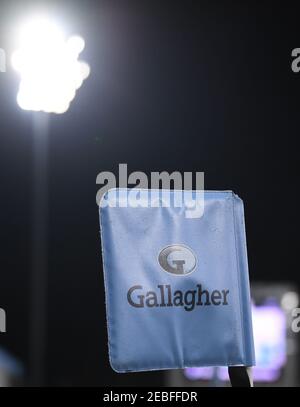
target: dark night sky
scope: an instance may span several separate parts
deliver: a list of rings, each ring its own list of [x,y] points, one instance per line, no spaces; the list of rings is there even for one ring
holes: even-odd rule
[[[116,375],[108,365],[98,218],[95,196],[98,188],[95,183],[96,175],[103,170],[117,171],[118,163],[128,163],[128,171],[205,171],[205,189],[232,189],[243,198],[245,205],[250,273],[252,281],[300,281],[296,260],[298,243],[295,238],[298,177],[296,173],[300,83],[300,76],[291,71],[291,50],[300,46],[296,10],[289,6],[278,8],[270,2],[261,2],[259,6],[250,2],[152,1],[49,1],[51,11],[63,21],[67,21],[69,32],[79,32],[86,40],[86,48],[81,57],[91,64],[92,73],[79,92],[69,111],[64,116],[51,116],[49,155],[49,192],[50,196],[47,379],[47,384],[141,384],[158,382],[160,374]],[[0,151],[1,197],[0,306],[6,310],[8,318],[8,333],[2,337],[0,343],[28,364],[29,293],[32,189],[32,153],[31,114],[20,110],[15,101],[18,79],[9,66],[7,74],[0,73]],[[10,27],[18,16],[30,11],[29,5],[43,3],[24,1],[0,1],[0,47],[9,51],[13,45]]]

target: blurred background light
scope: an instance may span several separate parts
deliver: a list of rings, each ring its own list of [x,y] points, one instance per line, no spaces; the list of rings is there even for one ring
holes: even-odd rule
[[[76,94],[76,90],[79,89],[85,79],[89,76],[90,68],[88,64],[77,59],[84,48],[85,44],[84,40],[80,36],[76,35],[66,39],[62,29],[54,22],[43,16],[34,16],[23,24],[20,28],[18,35],[18,41],[19,47],[12,55],[12,66],[20,74],[20,83],[17,98],[18,105],[24,110],[41,111],[48,113],[54,113],[61,114],[67,111]]]

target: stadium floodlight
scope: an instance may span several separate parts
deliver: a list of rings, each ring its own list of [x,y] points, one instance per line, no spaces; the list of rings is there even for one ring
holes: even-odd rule
[[[60,27],[54,22],[43,16],[36,16],[25,22],[20,28],[18,40],[19,46],[12,56],[12,62],[13,68],[20,74],[20,83],[17,98],[18,105],[24,110],[41,111],[60,114],[66,112],[75,96],[76,92],[90,73],[90,69],[88,64],[77,59],[84,48],[85,44],[83,38],[77,35],[66,38]]]
[[[75,35],[68,38],[58,24],[45,15],[40,14],[32,17],[19,25],[16,50],[12,55],[12,66],[18,72],[20,79],[17,102],[22,109],[32,111],[33,163],[33,203],[32,226],[31,307],[30,315],[31,323],[29,345],[30,343],[30,384],[37,386],[43,385],[45,380],[45,368],[47,327],[46,323],[47,317],[48,248],[48,225],[49,221],[48,184],[48,153],[49,113],[61,114],[67,111],[78,90],[90,72],[89,65],[83,61],[79,60],[79,55],[84,48],[85,43],[82,37]]]

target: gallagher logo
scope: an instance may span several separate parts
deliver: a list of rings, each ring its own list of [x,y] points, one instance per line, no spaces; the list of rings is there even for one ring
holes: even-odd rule
[[[219,290],[215,289],[211,291],[207,288],[205,289],[201,284],[197,284],[189,289],[181,290],[178,286],[174,289],[171,284],[160,284],[147,288],[142,285],[137,284],[128,289],[127,296],[127,300],[130,306],[137,308],[182,307],[186,311],[193,311],[196,307],[219,306],[228,305],[229,290],[225,289]],[[192,250],[187,246],[180,244],[175,244],[168,246],[161,250],[158,256],[158,261],[162,269],[166,272],[174,276],[185,276],[190,274],[195,270],[197,262],[196,257]]]
[[[186,246],[179,244],[174,244],[166,247],[160,252],[158,257],[158,261],[163,270],[171,274],[176,275],[182,276],[190,274],[195,270],[196,264],[196,257],[190,248]]]

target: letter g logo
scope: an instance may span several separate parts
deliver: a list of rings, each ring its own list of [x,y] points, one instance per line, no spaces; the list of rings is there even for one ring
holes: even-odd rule
[[[159,254],[158,259],[159,263],[163,270],[169,273],[177,275],[187,275],[193,272],[196,266],[196,258],[194,254],[191,249],[186,246],[179,244],[166,246]]]

